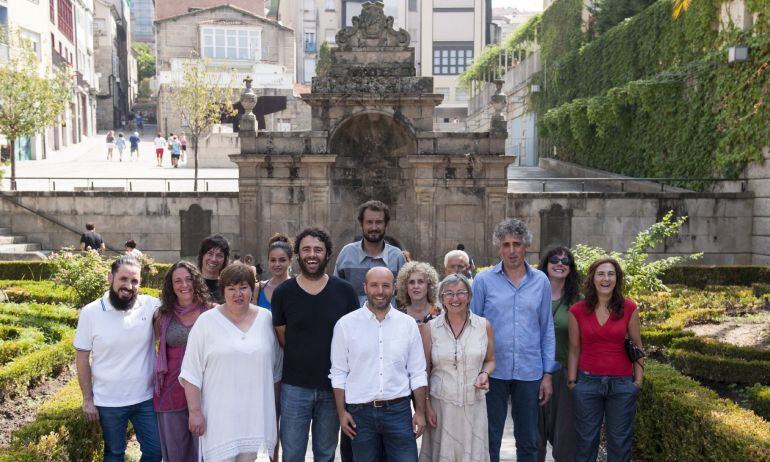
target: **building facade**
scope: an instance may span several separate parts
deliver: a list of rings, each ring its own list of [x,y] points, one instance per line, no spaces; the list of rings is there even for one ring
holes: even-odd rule
[[[232,5],[225,4],[181,14],[155,22],[157,54],[156,75],[158,83],[158,106],[157,113],[159,129],[165,132],[184,131],[186,123],[176,111],[170,97],[172,87],[182,82],[185,65],[192,60],[206,59],[211,76],[223,85],[228,85],[239,89],[247,76],[253,78],[253,87],[258,95],[287,96],[287,110],[266,117],[267,129],[293,130],[309,124],[309,110],[303,102],[293,96],[295,52],[293,30],[275,21]],[[226,123],[236,120],[222,120]],[[237,101],[229,102],[236,105]]]
[[[95,8],[94,29],[94,46],[95,66],[98,71],[97,77],[100,91],[97,96],[97,126],[99,130],[121,129],[128,126],[131,101],[136,85],[136,65],[131,69],[130,61],[133,57],[131,50],[131,32],[130,13],[128,0],[93,0]]]
[[[132,41],[137,42],[148,43],[154,50],[154,39],[153,22],[155,18],[155,0],[132,0],[130,9],[131,15]]]
[[[213,7],[221,5],[228,4],[235,7],[255,14],[261,16],[265,16],[265,0],[155,0],[155,20],[162,20],[197,10],[207,9]]]
[[[16,1],[0,0],[0,25],[5,32],[0,40],[0,66],[8,57],[10,34],[15,34],[29,46],[37,56],[39,64],[38,72],[45,73],[57,68],[66,70],[72,79],[72,96],[56,123],[41,134],[16,140],[13,156],[19,161],[45,159],[54,151],[82,142],[84,138],[96,134],[95,93],[97,86],[95,79],[92,35],[94,7],[93,0],[58,0],[40,1],[20,0]],[[8,145],[8,141],[0,136],[0,145]]]

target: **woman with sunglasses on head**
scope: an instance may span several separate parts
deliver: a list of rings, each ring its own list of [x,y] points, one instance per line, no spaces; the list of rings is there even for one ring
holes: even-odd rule
[[[574,423],[576,438],[575,462],[596,462],[602,421],[606,422],[607,462],[626,462],[630,460],[637,395],[642,385],[643,377],[643,357],[632,363],[626,348],[626,337],[630,338],[634,346],[641,349],[640,321],[636,304],[631,300],[624,297],[624,275],[619,263],[613,258],[601,258],[592,263],[587,272],[584,291],[586,299],[577,303],[570,308],[569,327],[570,346],[568,358],[568,387],[572,390]]]
[[[443,279],[438,288],[438,292],[443,311],[422,330],[423,343],[426,352],[429,381],[429,392],[426,405],[427,426],[422,441],[419,461],[424,462],[452,461],[457,462],[490,461],[486,400],[485,395],[489,387],[489,376],[495,369],[493,329],[487,320],[471,312],[469,307],[472,294],[471,284],[463,274],[451,274]]]
[[[567,385],[567,363],[569,348],[569,333],[568,328],[569,308],[580,299],[580,277],[572,253],[566,247],[558,246],[545,253],[539,264],[538,268],[547,275],[551,285],[552,297],[552,309],[556,343],[556,351],[555,358],[563,367],[552,375],[553,393],[551,400],[539,409],[537,435],[539,462],[545,461],[547,443],[551,443],[553,449],[552,454],[555,462],[570,462],[574,461],[575,445],[575,436],[572,412],[572,397]]]
[[[205,238],[201,243],[198,258],[198,267],[204,278],[205,283],[209,290],[212,299],[218,303],[224,303],[224,299],[218,287],[219,277],[222,270],[227,266],[229,261],[230,247],[228,241],[222,236],[217,234]]]

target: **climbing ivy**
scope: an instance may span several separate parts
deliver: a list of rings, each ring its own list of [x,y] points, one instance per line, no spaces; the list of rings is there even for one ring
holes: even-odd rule
[[[554,62],[563,55],[579,49],[583,45],[584,37],[582,26],[582,16],[583,0],[557,0],[543,12],[538,34],[538,40],[541,48],[542,58],[546,62]]]

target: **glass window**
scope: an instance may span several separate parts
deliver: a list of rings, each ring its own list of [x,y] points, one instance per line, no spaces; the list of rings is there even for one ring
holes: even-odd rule
[[[463,73],[472,62],[473,53],[472,44],[464,45],[441,45],[441,42],[434,42],[434,74],[456,75]]]
[[[253,30],[213,27],[206,27],[201,30],[203,56],[218,59],[243,60],[258,60],[261,56],[261,51],[260,32]]]

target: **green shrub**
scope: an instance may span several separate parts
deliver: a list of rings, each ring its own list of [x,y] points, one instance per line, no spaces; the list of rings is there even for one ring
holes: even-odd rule
[[[15,358],[32,351],[45,343],[44,333],[36,328],[27,327],[29,328],[5,326],[0,326],[0,329],[14,329],[17,333],[13,340],[7,340],[0,342],[0,366],[5,364]]]
[[[689,337],[694,336],[693,332],[680,329],[661,329],[654,327],[644,327],[641,332],[643,345],[647,348],[648,347],[664,348],[669,346],[673,340],[684,337]]]
[[[59,285],[72,288],[76,293],[76,302],[79,306],[83,306],[101,297],[107,287],[107,277],[110,267],[110,262],[95,252],[73,252],[69,249],[63,249],[60,253],[53,254],[49,257],[54,269],[52,279]]]
[[[770,281],[770,266],[750,265],[721,265],[717,266],[713,265],[695,266],[684,265],[668,268],[663,275],[663,281],[667,284],[676,284],[699,288],[704,288],[709,285],[724,285],[747,286],[757,283],[767,285],[767,281]]]
[[[692,377],[716,382],[749,384],[760,383],[766,384],[770,382],[770,361],[756,360],[747,360],[701,353],[677,348],[669,348],[665,353],[666,358],[670,361],[672,365],[685,374]]]
[[[7,397],[24,393],[30,386],[46,376],[56,374],[72,362],[75,356],[75,351],[72,343],[75,332],[71,332],[54,345],[47,345],[25,356],[18,357],[9,363],[0,367],[0,402]]]
[[[680,338],[673,340],[670,347],[709,355],[729,357],[733,359],[765,361],[770,361],[770,350],[750,347],[743,347],[709,338],[692,336],[685,338]]]
[[[12,449],[16,454],[23,455],[35,452],[35,447],[41,439],[51,434],[57,435],[55,449],[66,454],[69,461],[78,461],[88,462],[101,460],[103,447],[98,425],[87,422],[82,411],[82,398],[77,379],[73,379],[40,407],[35,420],[21,427],[13,433],[11,445]],[[0,461],[5,462],[17,461],[21,459],[4,458],[0,455]]]
[[[745,389],[748,394],[751,407],[755,412],[766,420],[770,421],[770,386],[766,386],[758,384],[752,386]]]
[[[79,311],[65,305],[56,305],[32,303],[0,303],[0,314],[4,314],[30,318],[37,318],[48,321],[52,321],[69,325],[73,327],[77,326]]]
[[[30,302],[45,303],[54,304],[58,303],[67,304],[74,304],[77,300],[77,295],[74,290],[68,287],[58,285],[51,281],[11,280],[0,280],[0,289],[4,290],[10,301],[19,303]]]
[[[156,298],[160,298],[160,289],[153,288],[149,287],[141,287],[139,293],[152,296]]]
[[[645,382],[638,396],[638,405],[635,423],[634,443],[637,451],[645,460],[660,462],[770,462],[770,424],[751,412],[726,399],[719,398],[717,394],[668,366],[652,361],[646,361]]]
[[[49,261],[4,261],[0,263],[0,279],[5,280],[48,280],[52,275],[52,266]]]

